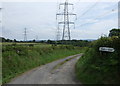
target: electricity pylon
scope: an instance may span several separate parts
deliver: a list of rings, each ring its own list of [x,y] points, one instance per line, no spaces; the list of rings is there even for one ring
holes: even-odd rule
[[[57,31],[57,41],[61,40],[60,39],[60,28],[58,24]]]
[[[71,21],[70,22],[70,17],[74,15],[75,16],[77,15],[73,13],[70,13],[69,11],[70,9],[69,8],[71,5],[73,10],[73,4],[72,3],[68,3],[68,0],[66,0],[65,3],[60,3],[59,6],[59,11],[61,8],[61,6],[63,6],[63,10],[62,8],[63,12],[59,13],[56,14],[56,20],[59,15],[63,17],[63,20],[59,22],[58,20],[58,36],[60,36],[59,33],[60,35],[59,30],[60,30],[59,26],[62,24],[63,25],[63,29],[62,40],[71,40],[70,31],[70,24],[76,25],[75,24],[75,23]]]
[[[26,30],[28,29],[24,28],[24,42],[28,41],[27,40],[27,31]]]

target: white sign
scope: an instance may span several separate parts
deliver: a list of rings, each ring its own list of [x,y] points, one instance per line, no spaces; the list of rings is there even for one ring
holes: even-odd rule
[[[114,52],[116,50],[114,48],[104,47],[99,47],[99,51],[103,51],[110,52]]]

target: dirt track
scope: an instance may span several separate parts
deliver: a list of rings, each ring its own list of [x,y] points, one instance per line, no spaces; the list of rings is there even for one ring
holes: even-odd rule
[[[9,84],[80,84],[80,82],[76,80],[75,73],[75,64],[79,58],[80,58],[82,54],[78,54],[76,55],[70,56],[63,59],[58,60],[51,63],[49,63],[45,65],[38,67],[25,73],[20,76],[17,77],[12,80]]]

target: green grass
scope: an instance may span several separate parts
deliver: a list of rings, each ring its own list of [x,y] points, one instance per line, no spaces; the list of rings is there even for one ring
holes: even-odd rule
[[[83,49],[79,47],[78,49],[78,47],[68,46],[52,46],[43,44],[43,45],[41,44],[33,46],[26,46],[17,44],[17,45],[14,46],[10,45],[3,45],[2,54],[2,74],[3,72],[2,76],[3,78],[2,82],[3,84],[8,82],[13,78],[19,74],[24,73],[24,72],[36,67],[43,65],[50,62],[54,61],[58,59],[65,58],[67,56],[73,55],[76,54],[83,52]]]
[[[79,80],[84,84],[120,84],[120,37],[101,37],[101,38],[97,40],[92,42],[91,47],[92,48],[88,48],[84,54],[85,55],[81,57],[78,61],[76,65],[76,74]],[[116,50],[112,53],[108,52],[101,52],[99,51],[99,47],[104,47],[102,46],[107,47],[111,47],[115,49]]]
[[[0,44],[4,45],[8,45],[17,44],[21,44],[19,45],[24,44],[38,44],[36,43],[25,43],[15,42],[17,43],[13,42],[1,42]]]

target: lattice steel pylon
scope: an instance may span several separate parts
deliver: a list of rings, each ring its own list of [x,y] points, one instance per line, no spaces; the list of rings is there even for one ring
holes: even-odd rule
[[[26,30],[28,29],[24,28],[24,42],[28,41],[27,40],[27,31]]]
[[[68,3],[68,0],[66,0],[65,3],[60,3],[59,5],[59,9],[60,11],[62,5],[63,7],[63,12],[59,13],[56,14],[56,20],[59,15],[63,17],[63,20],[62,21],[58,21],[58,31],[60,29],[59,26],[60,25],[62,24],[63,25],[63,29],[62,40],[71,40],[70,31],[70,24],[76,25],[75,24],[75,23],[71,21],[70,22],[70,17],[74,15],[75,16],[77,15],[73,13],[70,13],[69,10],[69,5],[70,7],[71,5],[73,10],[73,4],[72,3]],[[59,33],[58,32],[58,34],[59,34]]]
[[[60,28],[58,24],[57,31],[57,35],[56,33],[57,38],[56,38],[58,42],[60,39]]]

